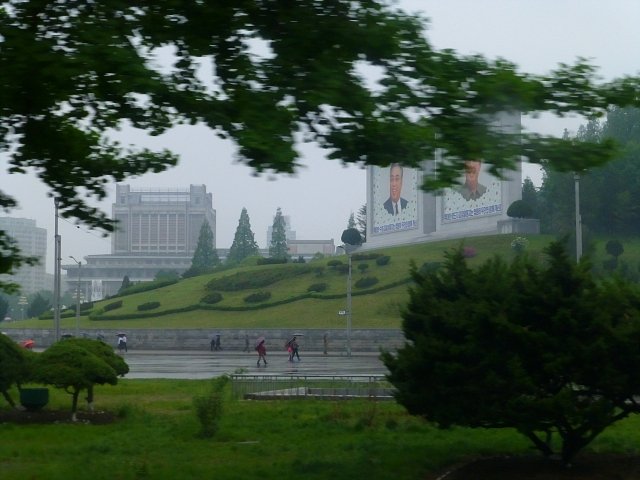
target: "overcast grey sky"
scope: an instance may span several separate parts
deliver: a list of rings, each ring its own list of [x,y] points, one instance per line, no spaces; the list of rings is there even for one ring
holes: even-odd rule
[[[547,73],[560,62],[571,63],[579,56],[586,57],[599,67],[603,78],[609,79],[627,74],[640,74],[640,56],[637,52],[640,45],[640,0],[453,0],[399,0],[398,5],[409,12],[421,12],[432,20],[427,35],[434,47],[452,48],[462,53],[480,53],[491,58],[500,56],[517,64],[522,72]],[[180,165],[166,172],[133,178],[126,182],[139,187],[187,187],[191,184],[205,184],[212,194],[217,216],[217,246],[222,249],[231,245],[242,207],[247,207],[258,245],[266,247],[266,232],[278,207],[289,217],[298,239],[334,239],[337,245],[351,212],[355,212],[366,201],[365,171],[356,167],[342,167],[339,162],[324,160],[322,151],[309,145],[301,146],[305,167],[295,176],[254,176],[249,168],[233,163],[233,146],[215,137],[202,127],[184,126],[158,138],[137,138],[135,143],[155,147],[168,147],[182,155]],[[16,198],[22,207],[11,212],[11,216],[36,219],[38,225],[49,230],[47,270],[53,271],[53,203],[42,184],[32,175],[8,175],[3,167],[2,189]],[[63,263],[71,263],[70,255],[80,258],[90,254],[110,253],[110,241],[84,227],[76,228],[72,222],[60,219]],[[536,131],[560,135],[565,127],[575,131],[581,122],[577,119],[559,120],[547,117],[536,120],[524,120],[525,127]],[[116,185],[108,198],[97,205],[109,213]],[[525,174],[540,182],[539,172],[534,168],[525,168]]]

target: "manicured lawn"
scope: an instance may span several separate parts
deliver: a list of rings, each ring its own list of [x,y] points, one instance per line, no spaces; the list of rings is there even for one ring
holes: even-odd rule
[[[134,380],[122,379],[116,387],[99,387],[96,393],[96,408],[114,412],[120,416],[116,422],[108,425],[74,424],[34,425],[0,424],[0,468],[3,479],[67,479],[72,478],[117,479],[151,478],[158,479],[197,478],[247,479],[254,477],[279,480],[287,476],[301,476],[307,479],[412,479],[427,478],[446,467],[476,456],[531,452],[528,443],[512,430],[455,429],[440,430],[421,419],[410,416],[394,402],[348,401],[248,401],[227,399],[219,433],[212,439],[198,437],[199,425],[192,406],[192,397],[208,391],[209,380]],[[593,444],[591,451],[637,453],[640,437],[640,423],[634,417],[611,429]],[[62,391],[52,390],[50,409],[69,408],[69,398]]]

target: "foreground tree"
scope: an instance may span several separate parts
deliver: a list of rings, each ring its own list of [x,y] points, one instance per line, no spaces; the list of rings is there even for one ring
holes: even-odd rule
[[[215,267],[221,263],[216,250],[213,245],[213,233],[208,222],[204,221],[200,229],[198,241],[192,260],[191,266],[183,275],[185,278],[212,272]]]
[[[442,427],[455,425],[486,428],[514,428],[525,436],[545,455],[559,454],[564,462],[569,463],[576,453],[614,422],[640,411],[640,296],[637,286],[622,280],[597,282],[592,278],[587,261],[577,265],[571,261],[559,243],[554,243],[545,249],[546,263],[541,264],[521,256],[509,265],[499,258],[491,259],[474,270],[468,266],[461,249],[447,254],[445,265],[437,271],[422,274],[414,266],[412,274],[415,285],[410,291],[410,302],[403,316],[403,330],[408,343],[395,354],[384,353],[384,361],[390,372],[389,379],[397,389],[397,399],[413,414],[424,416]],[[553,442],[554,435],[559,436],[560,442]]]
[[[4,334],[0,333],[0,392],[9,405],[14,408],[17,407],[9,392],[13,385],[19,385],[28,380],[28,363],[27,352],[8,336]]]
[[[117,373],[109,364],[89,349],[65,340],[56,343],[37,356],[34,367],[34,380],[41,383],[52,385],[65,391],[71,395],[72,399],[71,412],[72,420],[76,422],[76,418],[79,394],[84,390],[90,391],[95,384],[117,384]]]
[[[347,163],[388,165],[400,158],[406,165],[418,168],[438,149],[445,153],[436,176],[424,176],[427,187],[436,189],[456,182],[467,158],[484,158],[494,174],[513,167],[522,155],[534,163],[545,161],[564,171],[603,164],[613,153],[612,143],[581,144],[530,134],[514,136],[495,132],[489,119],[498,111],[598,114],[610,104],[638,104],[638,79],[627,78],[597,86],[595,69],[579,61],[575,66],[562,65],[548,76],[525,75],[505,60],[490,61],[480,56],[463,57],[450,50],[435,51],[424,38],[425,20],[402,13],[378,0],[300,0],[293,2],[260,2],[256,0],[184,2],[113,1],[89,2],[78,0],[56,2],[4,0],[0,4],[0,150],[7,154],[10,174],[35,170],[59,203],[61,216],[76,218],[111,231],[114,227],[106,215],[87,204],[82,195],[105,197],[105,185],[124,180],[128,176],[164,170],[178,161],[170,152],[152,152],[118,144],[109,135],[126,125],[156,136],[180,122],[201,123],[211,128],[212,133],[232,140],[237,146],[236,157],[258,171],[293,172],[299,164],[295,140],[315,142],[330,152],[329,158]],[[9,248],[6,234],[0,231],[0,274],[12,271],[18,263],[28,261]],[[370,89],[362,68],[373,66],[380,73],[376,89]],[[155,61],[161,48],[172,47],[168,66]],[[0,191],[0,208],[15,208],[16,201]],[[264,45],[265,53],[256,52],[255,44]]]
[[[51,308],[51,304],[48,300],[44,298],[40,292],[37,292],[33,297],[27,309],[27,317],[30,318],[37,317]]]
[[[99,358],[111,367],[118,376],[123,376],[129,372],[129,367],[122,357],[114,352],[113,348],[102,341],[88,338],[72,338],[64,339],[65,343],[85,349]],[[87,399],[88,408],[93,412],[94,396],[94,384],[90,384],[87,388]]]
[[[246,208],[242,208],[240,217],[237,229],[235,233],[233,242],[230,248],[227,261],[231,263],[238,263],[248,257],[257,255],[260,253],[252,231],[249,216]]]
[[[289,257],[286,234],[286,224],[280,207],[278,207],[273,222],[271,239],[269,249],[269,257],[277,259],[288,259]]]

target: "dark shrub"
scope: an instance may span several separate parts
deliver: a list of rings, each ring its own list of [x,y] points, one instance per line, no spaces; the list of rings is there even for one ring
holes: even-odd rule
[[[122,300],[119,300],[108,304],[103,307],[104,312],[105,312],[117,309],[121,307],[123,303]]]
[[[267,291],[262,291],[251,294],[244,298],[245,303],[258,303],[263,302],[271,298],[271,292]]]
[[[530,205],[522,200],[516,200],[508,207],[507,212],[507,216],[511,218],[531,218],[533,214],[533,211]]]
[[[614,258],[609,258],[603,261],[602,263],[605,270],[612,271],[616,269],[617,267],[618,261],[617,257],[612,257]]]
[[[385,255],[377,258],[376,259],[376,263],[378,266],[382,266],[387,265],[390,261],[390,256],[386,255]]]
[[[325,266],[315,266],[313,269],[314,274],[318,277],[320,277],[324,274],[325,268]]]
[[[380,281],[375,277],[364,277],[359,279],[359,280],[355,282],[355,287],[358,288],[362,289],[370,287],[378,283]]]
[[[336,267],[343,264],[344,263],[340,260],[336,259],[332,259],[327,262],[327,266],[332,267]]]
[[[211,291],[220,291],[224,292],[237,291],[248,289],[262,288],[282,280],[290,278],[299,275],[310,273],[314,267],[307,265],[290,265],[281,267],[275,267],[271,269],[257,270],[242,272],[238,272],[232,275],[213,279],[206,284],[206,288]]]
[[[93,302],[86,302],[80,304],[80,310],[81,312],[85,311],[90,310],[93,308],[94,304]]]
[[[431,262],[426,262],[420,267],[419,272],[420,274],[424,275],[437,271],[441,266],[441,262],[433,261],[429,261]]]
[[[325,291],[328,287],[327,283],[317,283],[310,285],[307,289],[308,292],[321,292]]]
[[[616,258],[621,255],[624,251],[624,250],[623,246],[621,242],[617,240],[608,240],[605,247],[607,253],[611,255]]]
[[[357,267],[360,272],[363,273],[369,268],[369,265],[366,263],[359,263]]]
[[[165,279],[161,280],[156,280],[149,282],[143,282],[134,284],[118,292],[116,296],[122,296],[149,291],[167,286],[178,283],[179,279]]]
[[[352,255],[352,259],[355,261],[368,260],[374,260],[378,258],[383,256],[383,254],[381,253],[375,253],[371,252],[373,253],[356,253]]]
[[[217,292],[213,292],[204,296],[200,301],[200,303],[211,304],[215,304],[221,301],[222,301],[223,297],[221,293]]]
[[[345,264],[340,264],[342,265],[338,265],[335,269],[337,272],[343,274],[347,274],[349,270],[349,266]]]
[[[257,265],[268,265],[281,264],[285,264],[289,261],[288,260],[287,258],[273,258],[269,257],[271,258],[258,258],[256,262]]]
[[[146,311],[154,309],[159,307],[161,302],[155,301],[152,302],[148,302],[137,306],[137,310],[140,311]]]

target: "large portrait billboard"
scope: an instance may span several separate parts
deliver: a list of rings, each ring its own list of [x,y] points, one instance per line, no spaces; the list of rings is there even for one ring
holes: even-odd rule
[[[445,190],[442,202],[442,222],[447,223],[461,221],[485,216],[502,214],[502,188],[500,180],[486,172],[483,162],[476,160],[467,160],[466,169],[460,185]]]
[[[374,167],[372,173],[372,200],[371,205],[372,217],[372,225],[371,232],[375,235],[410,230],[418,228],[418,210],[417,206],[418,192],[418,173],[416,169],[404,167],[398,164],[393,164],[386,168]]]

